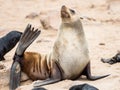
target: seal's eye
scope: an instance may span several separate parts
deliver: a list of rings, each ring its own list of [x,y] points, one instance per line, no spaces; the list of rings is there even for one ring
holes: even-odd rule
[[[75,14],[75,11],[71,9],[70,8],[70,12],[73,14]]]

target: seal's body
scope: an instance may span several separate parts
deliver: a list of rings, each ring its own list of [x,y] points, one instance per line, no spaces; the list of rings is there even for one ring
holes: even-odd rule
[[[74,21],[70,23],[64,23],[64,20],[62,23],[60,27],[60,32],[59,30],[58,36],[55,42],[52,53],[52,59],[58,62],[60,65],[64,73],[63,74],[63,78],[66,79],[74,79],[80,75],[80,72],[81,74],[84,68],[85,68],[89,61],[89,58],[87,45],[85,37],[83,30],[82,25],[80,21],[81,20],[76,20],[78,21]]]
[[[0,38],[0,61],[3,60],[5,60],[4,55],[8,52],[16,45],[20,38],[22,33],[18,31],[12,31],[10,32],[4,36],[5,37]]]
[[[79,18],[76,14],[74,10],[70,9],[65,6],[62,6],[61,11],[61,18],[62,20],[60,28],[58,34],[57,38],[50,53],[45,55],[39,54],[40,53],[29,52],[25,52],[24,54],[25,49],[33,42],[34,37],[32,36],[34,32],[35,31],[31,30],[31,25],[30,28],[29,26],[27,31],[25,31],[16,50],[15,56],[14,57],[14,61],[16,61],[20,63],[21,69],[23,72],[27,74],[30,79],[35,80],[44,80],[42,81],[37,81],[33,84],[35,87],[52,83],[65,79],[76,79],[82,75],[86,75],[89,80],[96,80],[105,77],[109,75],[99,76],[92,76],[91,73],[90,66],[90,62],[89,58],[87,45],[83,29],[81,22]],[[17,67],[12,67],[15,68]]]

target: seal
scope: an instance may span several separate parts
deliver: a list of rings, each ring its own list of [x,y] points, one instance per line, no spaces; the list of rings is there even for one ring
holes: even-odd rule
[[[85,83],[85,84],[76,85],[72,86],[69,90],[100,90],[95,87]]]
[[[104,63],[114,64],[118,62],[120,62],[120,51],[118,51],[118,53],[111,58],[107,59],[101,58],[101,61]]]
[[[13,49],[19,40],[22,34],[22,32],[16,31],[12,31],[10,32],[1,38],[0,39],[0,61],[5,60],[4,55],[10,51],[12,49]]]
[[[15,61],[19,62],[21,67],[21,71],[27,74],[29,78],[36,82],[33,82],[34,87],[38,87],[40,86],[49,84],[57,82],[61,80],[67,79],[74,80],[78,78],[82,75],[84,75],[90,80],[95,80],[103,78],[108,76],[110,75],[97,76],[93,76],[91,75],[90,62],[88,48],[84,32],[80,19],[74,10],[70,9],[65,6],[62,6],[61,11],[61,23],[56,40],[50,53],[43,55],[39,53],[33,52],[25,52],[24,54],[25,49],[32,43],[31,39],[25,36],[29,35],[29,37],[31,37],[30,35],[34,35],[29,33],[30,31],[30,29],[27,30],[27,34],[25,30],[24,35],[26,35],[21,37],[23,38],[21,38],[14,57],[14,61]],[[15,68],[17,67],[12,67]],[[41,80],[43,81],[38,81]]]

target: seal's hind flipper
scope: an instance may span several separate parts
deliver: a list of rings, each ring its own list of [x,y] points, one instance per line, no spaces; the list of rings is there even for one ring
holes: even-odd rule
[[[33,29],[35,28],[30,26],[32,25],[28,24],[23,34],[20,39],[18,46],[16,50],[16,54],[18,55],[22,55],[28,46],[37,38],[41,31],[37,29]]]
[[[9,88],[10,86],[10,90],[14,90],[20,85],[20,81],[21,69],[20,62],[22,58],[21,56],[25,53],[24,52],[27,48],[38,36],[40,34],[40,30],[36,29],[34,31],[34,27],[31,27],[30,23],[29,25],[28,23],[27,27],[21,37],[17,48],[13,59],[14,59],[10,72],[10,84]]]
[[[14,90],[20,85],[20,81],[21,71],[20,64],[18,62],[14,62],[12,65],[10,73],[10,87],[9,85],[10,90]]]
[[[82,75],[86,75],[87,77],[87,79],[92,80],[97,80],[103,78],[104,78],[110,75],[111,74],[100,76],[92,76],[91,74],[90,63],[88,63],[88,64],[84,70],[82,74]]]

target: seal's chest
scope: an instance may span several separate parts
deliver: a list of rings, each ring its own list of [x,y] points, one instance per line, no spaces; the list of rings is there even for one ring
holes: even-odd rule
[[[62,51],[64,50],[64,54],[65,52],[71,54],[74,53],[72,52],[76,53],[80,52],[82,48],[83,48],[85,43],[83,42],[78,34],[72,31],[67,31],[61,35],[59,39],[61,40],[59,40],[60,42],[60,46],[59,46]],[[83,39],[84,41],[84,38]]]
[[[58,53],[59,51],[59,62],[61,66],[65,73],[65,77],[68,77],[66,78],[70,77],[70,78],[75,75],[78,75],[85,67],[89,60],[88,57],[87,47],[86,42],[84,36],[82,37],[78,34],[76,32],[72,32],[68,31],[70,32],[63,33],[59,39],[61,40],[59,40],[60,42],[59,49]],[[74,66],[74,70],[73,68]]]

